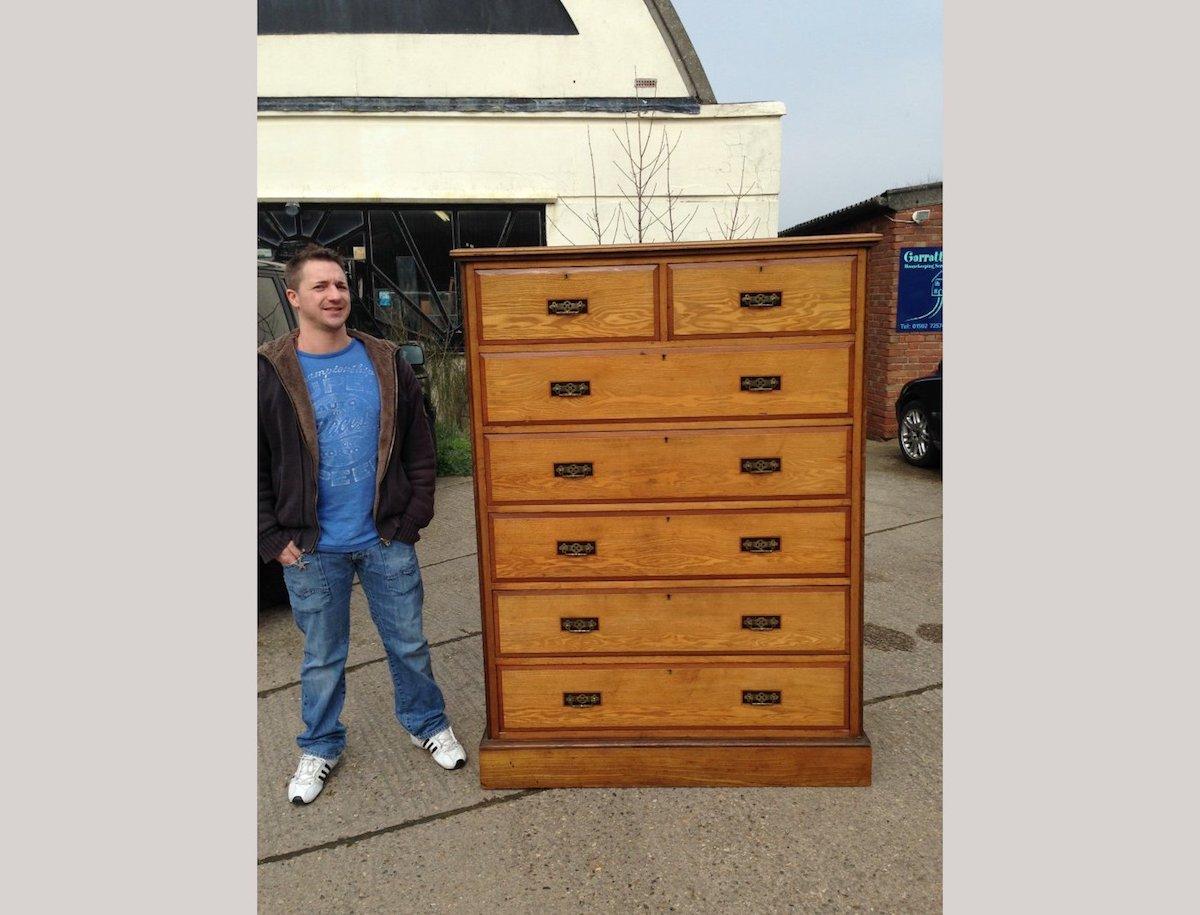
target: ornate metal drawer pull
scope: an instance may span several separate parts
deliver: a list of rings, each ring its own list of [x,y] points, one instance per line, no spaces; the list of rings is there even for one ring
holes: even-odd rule
[[[588,299],[547,299],[547,311],[549,315],[570,316],[588,314]]]
[[[758,474],[776,473],[781,471],[781,458],[775,457],[766,457],[762,458],[745,458],[741,459],[741,473]]]
[[[742,700],[743,704],[760,706],[763,705],[777,705],[781,703],[781,690],[744,690],[742,693]]]
[[[777,291],[761,292],[741,292],[740,297],[740,308],[760,308],[779,307],[782,303],[782,291]]]
[[[554,381],[550,382],[550,395],[556,397],[569,397],[590,396],[590,381],[584,380],[582,381]]]
[[[741,539],[741,551],[751,553],[767,553],[780,551],[781,547],[781,537],[745,537]]]
[[[742,391],[755,393],[777,391],[781,389],[781,376],[741,376],[740,382]]]
[[[570,617],[560,618],[560,624],[562,631],[569,632],[584,633],[598,631],[599,627],[599,621],[597,617],[582,617],[574,618]]]
[[[559,556],[580,557],[594,555],[597,553],[595,541],[557,541],[557,552]]]
[[[563,692],[563,705],[577,708],[592,707],[601,705],[601,692]]]
[[[590,462],[582,462],[560,463],[556,462],[553,466],[554,472],[554,476],[559,478],[574,479],[584,478],[593,476],[593,464]]]
[[[781,627],[781,617],[777,615],[760,615],[758,616],[742,616],[742,628],[755,631],[764,631],[779,630]]]

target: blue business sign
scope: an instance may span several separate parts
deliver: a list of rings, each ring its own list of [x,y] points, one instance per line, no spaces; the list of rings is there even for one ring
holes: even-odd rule
[[[943,249],[939,247],[902,248],[900,254],[897,306],[897,332],[941,332],[943,328]]]

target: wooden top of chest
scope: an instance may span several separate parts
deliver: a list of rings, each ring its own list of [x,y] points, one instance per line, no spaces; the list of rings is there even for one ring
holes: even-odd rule
[[[864,248],[874,244],[883,237],[876,233],[838,235],[664,243],[609,245],[516,247],[504,248],[461,248],[450,251],[451,257],[464,262],[526,261],[553,262],[601,259],[639,259],[683,256],[750,255],[791,252],[799,250]]]

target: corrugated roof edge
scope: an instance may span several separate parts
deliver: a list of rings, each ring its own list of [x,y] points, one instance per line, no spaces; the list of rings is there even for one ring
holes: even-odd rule
[[[788,237],[823,234],[833,228],[877,214],[892,213],[908,208],[942,203],[942,181],[887,189],[879,194],[837,210],[807,220],[779,232],[779,237]]]

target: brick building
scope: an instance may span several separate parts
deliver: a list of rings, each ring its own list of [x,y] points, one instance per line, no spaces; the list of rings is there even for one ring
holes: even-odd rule
[[[902,248],[942,248],[942,182],[926,184],[892,189],[839,210],[811,219],[778,233],[783,237],[868,232],[880,233],[884,238],[870,250],[867,281],[866,386],[865,390],[866,434],[873,439],[887,439],[897,436],[894,402],[902,386],[909,380],[931,373],[942,359],[942,332],[902,332],[897,329],[897,304]],[[915,222],[912,214],[928,210],[928,218]]]

